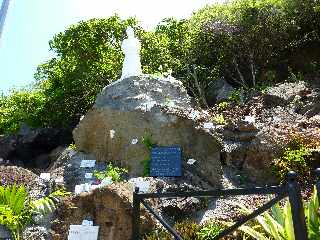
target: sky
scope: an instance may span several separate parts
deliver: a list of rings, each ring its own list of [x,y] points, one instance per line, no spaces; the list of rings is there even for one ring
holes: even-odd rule
[[[186,18],[191,16],[192,12],[208,4],[224,1],[222,0],[11,0],[0,44],[0,92],[7,94],[10,89],[23,87],[31,84],[34,80],[33,76],[38,65],[50,59],[53,55],[49,50],[48,41],[56,34],[66,29],[69,25],[92,18],[101,18],[110,16],[116,13],[123,18],[131,16],[135,16],[139,19],[141,24],[145,29],[152,30],[154,26],[164,18],[169,17]]]

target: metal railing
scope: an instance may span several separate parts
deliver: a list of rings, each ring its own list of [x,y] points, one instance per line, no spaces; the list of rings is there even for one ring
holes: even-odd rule
[[[250,195],[254,194],[257,195],[274,194],[275,197],[248,215],[242,218],[233,225],[222,231],[215,237],[212,239],[221,239],[230,234],[242,225],[266,211],[282,199],[288,197],[290,202],[294,229],[295,239],[300,240],[307,240],[307,228],[304,213],[300,186],[297,181],[297,174],[294,172],[289,172],[287,176],[287,180],[283,185],[265,187],[245,188],[229,189],[202,191],[178,192],[150,193],[140,193],[139,188],[135,188],[133,195],[133,208],[132,231],[132,240],[141,240],[140,231],[140,218],[141,204],[153,215],[174,238],[176,240],[183,240],[183,239],[176,230],[161,217],[145,200],[148,199],[152,199],[184,197],[213,197],[217,198],[244,195]],[[315,171],[318,178],[316,186],[318,190],[318,195],[320,198],[320,168]]]

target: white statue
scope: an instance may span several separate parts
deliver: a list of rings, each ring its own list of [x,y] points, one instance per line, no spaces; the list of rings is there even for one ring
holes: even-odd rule
[[[141,65],[140,60],[140,51],[141,45],[138,39],[136,38],[135,37],[133,28],[129,26],[126,31],[127,34],[127,38],[123,41],[121,48],[125,55],[125,57],[122,70],[122,74],[121,79],[123,79],[132,76],[137,76],[142,75]]]

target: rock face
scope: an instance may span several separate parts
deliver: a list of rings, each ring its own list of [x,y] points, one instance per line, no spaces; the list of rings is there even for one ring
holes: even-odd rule
[[[60,240],[67,239],[68,231],[70,224],[81,224],[83,219],[88,219],[86,218],[94,219],[94,225],[99,225],[99,239],[104,240],[130,240],[132,235],[132,187],[130,183],[119,183],[110,185],[105,188],[95,190],[90,193],[83,193],[79,195],[65,200],[62,206],[58,209],[57,218],[52,227],[53,232],[52,236],[54,240]],[[153,222],[149,216],[142,210],[142,223],[141,230],[151,229],[153,225]]]
[[[223,147],[222,160],[226,165],[231,166],[245,173],[253,181],[263,184],[267,183],[271,184],[277,181],[276,177],[272,169],[274,159],[278,158],[283,152],[283,147],[296,136],[303,136],[311,142],[317,142],[320,138],[319,128],[320,124],[319,117],[320,110],[319,103],[320,95],[318,90],[303,82],[297,82],[295,83],[283,83],[268,89],[267,93],[259,93],[249,99],[245,104],[238,106],[233,106],[222,113],[229,123],[221,131]],[[319,167],[316,153],[314,153],[314,168]]]
[[[132,175],[142,175],[143,168],[141,161],[149,157],[149,152],[142,142],[143,137],[150,136],[153,142],[160,146],[177,145],[182,146],[184,160],[191,158],[198,162],[196,171],[207,180],[217,186],[221,180],[220,146],[217,140],[207,131],[199,126],[205,115],[193,108],[193,102],[180,82],[171,77],[165,78],[155,78],[146,76],[127,78],[113,83],[105,88],[98,96],[95,104],[80,122],[73,132],[74,139],[78,150],[94,154],[98,161],[113,161],[123,166],[128,167]]]
[[[71,130],[62,129],[46,128],[42,128],[40,129],[30,130],[26,131],[22,131],[18,134],[0,136],[0,159],[7,160],[15,165],[23,166],[30,168],[37,168],[44,169],[48,167],[52,160],[50,153],[58,147],[70,144],[72,140]]]
[[[229,98],[232,94],[235,89],[227,82],[226,82],[224,78],[220,78],[215,81],[210,85],[209,86],[206,97],[209,104],[212,105],[217,102],[220,102]]]

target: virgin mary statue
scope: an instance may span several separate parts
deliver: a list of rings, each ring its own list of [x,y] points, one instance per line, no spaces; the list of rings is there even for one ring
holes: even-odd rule
[[[132,76],[137,76],[142,75],[141,65],[140,60],[140,51],[141,45],[138,39],[135,37],[133,28],[129,26],[126,31],[127,35],[127,37],[122,43],[122,44],[121,48],[125,55],[125,57],[122,70],[122,74],[121,79],[123,79]]]

